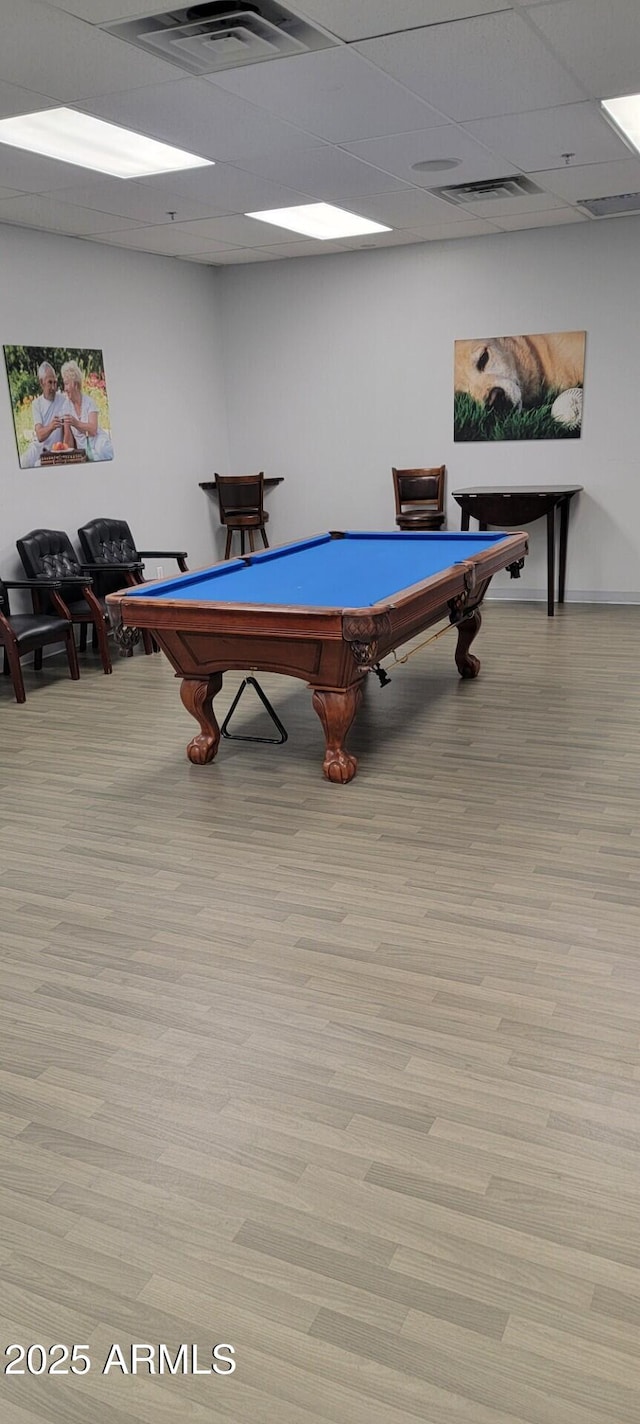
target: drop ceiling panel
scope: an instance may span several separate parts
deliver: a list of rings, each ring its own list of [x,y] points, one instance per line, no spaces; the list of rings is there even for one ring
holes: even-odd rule
[[[348,151],[411,184],[429,188],[451,183],[458,183],[505,176],[505,160],[480,144],[468,133],[454,125],[449,124],[436,128],[346,145]],[[458,159],[455,169],[438,173],[416,171],[414,166],[417,162]]]
[[[422,240],[415,232],[405,229],[397,231],[367,236],[358,236],[342,239],[343,250],[368,250],[401,246],[414,245]]]
[[[146,225],[167,223],[171,221],[170,212],[174,212],[176,221],[183,221],[211,215],[206,204],[194,202],[164,190],[155,190],[136,181],[109,178],[87,181],[86,171],[77,186],[54,190],[48,196],[101,213],[124,216]],[[84,171],[77,169],[78,176]]]
[[[592,94],[597,97],[611,97],[625,93],[640,91],[640,4],[636,0],[577,0],[556,0],[556,3],[538,5],[527,12],[531,20]]]
[[[386,72],[454,120],[469,120],[576,102],[587,96],[520,15],[511,10],[500,13],[415,31],[385,39],[366,41],[356,46],[359,51]]]
[[[418,225],[444,221],[448,223],[466,219],[465,210],[452,207],[441,199],[425,191],[408,188],[396,192],[357,200],[345,199],[342,204],[349,211],[357,211],[362,216],[389,226],[395,229],[414,228]]]
[[[213,160],[235,161],[273,149],[284,157],[321,141],[293,126],[285,123],[204,79],[185,78],[168,84],[153,85],[97,100],[81,106],[88,112]],[[175,76],[175,67],[171,66],[171,74]]]
[[[280,254],[276,251],[268,251],[264,249],[249,249],[233,248],[223,252],[192,255],[183,255],[180,260],[212,266],[239,265],[277,259]]]
[[[332,255],[345,250],[341,242],[333,241],[320,242],[300,238],[296,241],[289,241],[274,247],[263,247],[257,250],[260,254],[278,258],[287,257],[312,256],[316,257]]]
[[[343,40],[352,41],[417,27],[461,19],[466,17],[509,8],[510,0],[292,0],[294,7]]]
[[[0,82],[0,119],[2,119],[33,112],[55,106],[56,102],[52,97],[47,97],[25,88],[19,87],[9,83]]]
[[[104,241],[111,245],[115,244],[138,250],[152,252],[158,255],[177,256],[192,254],[202,250],[204,244],[210,252],[215,250],[217,245],[215,241],[205,244],[198,238],[190,236],[185,225],[175,223],[154,227],[138,227],[117,237],[105,236]],[[220,243],[220,249],[232,244]]]
[[[127,45],[67,14],[37,0],[2,0],[2,35],[0,47],[0,81],[32,89],[40,94],[50,94],[59,102],[78,100],[101,94],[112,93],[175,78],[175,67]]]
[[[46,0],[49,5],[94,24],[110,23],[121,19],[138,18],[159,13],[170,8],[169,0],[145,0]]]
[[[496,219],[496,226],[503,232],[566,225],[589,220],[575,210],[567,207],[562,208],[528,215],[522,214],[510,217],[504,216]]]
[[[305,195],[294,189],[265,179],[231,165],[217,163],[211,167],[187,171],[181,174],[164,174],[144,179],[143,184],[159,194],[165,193],[165,206],[170,206],[166,197],[181,197],[196,202],[207,209],[203,216],[221,216],[235,213],[299,205],[305,199]]]
[[[220,218],[199,220],[180,225],[181,230],[188,235],[191,250],[196,250],[192,244],[197,244],[200,251],[210,250],[218,243],[223,246],[234,246],[248,248],[263,246],[275,246],[292,241],[291,232],[283,228],[242,215],[234,215]],[[176,232],[178,225],[173,225]]]
[[[570,202],[579,201],[580,199],[613,196],[624,193],[640,191],[640,158],[635,159],[630,156],[625,160],[613,163],[569,167],[548,172],[534,172],[531,176],[534,181]]]
[[[629,152],[626,146],[601,114],[597,103],[584,103],[472,122],[464,125],[465,131],[526,172],[565,166],[565,153],[573,154],[573,163],[595,163],[621,158]]]
[[[0,143],[0,185],[7,186],[23,192],[46,192],[88,180],[88,170],[34,154]]]
[[[496,232],[497,228],[485,220],[477,219],[469,221],[432,224],[424,228],[415,230],[416,240],[421,241],[439,241],[490,235]]]
[[[262,151],[259,157],[244,162],[243,167],[275,181],[290,185],[318,201],[336,202],[344,196],[357,197],[401,189],[404,185],[401,180],[366,163],[339,149],[327,146],[322,148],[313,148],[301,153],[289,154]]]
[[[95,212],[79,206],[58,202],[53,198],[39,194],[21,194],[17,197],[0,201],[0,222],[15,224],[80,236],[133,229],[138,225],[128,218]]]
[[[565,207],[565,201],[554,194],[544,191],[539,193],[525,194],[509,198],[495,198],[469,202],[463,210],[470,216],[477,216],[498,224],[502,215],[511,216],[548,211]]]
[[[298,125],[332,143],[427,127],[445,121],[441,115],[370,65],[359,55],[344,46],[271,63],[252,65],[215,77],[217,85],[265,109],[279,118]]]

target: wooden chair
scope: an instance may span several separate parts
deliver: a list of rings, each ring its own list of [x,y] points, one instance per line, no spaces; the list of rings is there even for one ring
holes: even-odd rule
[[[64,642],[71,678],[77,680],[80,675],[71,619],[60,615],[37,612],[11,614],[8,589],[30,589],[33,595],[41,586],[37,580],[0,581],[0,644],[4,649],[3,672],[11,675],[16,701],[21,704],[27,701],[21,667],[21,658],[30,652],[34,651],[34,665],[37,671],[42,667],[42,648],[47,645]],[[51,588],[57,591],[63,586],[53,582]]]
[[[438,530],[444,525],[445,465],[439,467],[403,469],[392,468],[396,509],[396,523],[402,531]]]
[[[265,549],[269,547],[265,526],[269,517],[264,508],[264,476],[261,472],[256,475],[223,477],[216,473],[214,477],[219,506],[221,523],[227,530],[225,553],[224,558],[228,559],[231,554],[233,532],[239,532],[241,542],[241,555],[245,554],[245,532],[249,537],[249,546],[251,553],[255,550],[254,531],[259,529]]]

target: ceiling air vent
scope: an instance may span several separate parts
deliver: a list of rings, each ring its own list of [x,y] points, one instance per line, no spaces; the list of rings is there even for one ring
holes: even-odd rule
[[[593,217],[605,217],[625,213],[640,212],[640,193],[636,192],[606,197],[577,200],[578,204],[589,212]]]
[[[477,202],[486,202],[494,199],[502,200],[540,193],[542,190],[528,178],[523,175],[514,175],[503,178],[479,181],[429,189],[432,193],[450,203],[464,206]]]
[[[312,25],[289,12],[276,0],[211,0],[211,3],[198,4],[156,15],[100,26],[107,32],[177,66],[184,72],[201,75],[330,47],[336,42]]]

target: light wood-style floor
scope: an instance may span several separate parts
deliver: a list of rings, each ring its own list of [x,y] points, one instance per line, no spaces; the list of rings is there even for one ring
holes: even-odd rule
[[[350,746],[361,757],[358,778],[344,789],[321,779],[322,735],[304,684],[261,676],[291,734],[284,748],[225,742],[212,767],[191,767],[183,750],[194,730],[165,659],[137,654],[105,678],[90,655],[76,686],[57,665],[27,676],[27,705],[15,706],[7,680],[0,680],[0,904],[2,1027],[0,1050],[0,1340],[88,1346],[93,1367],[87,1376],[2,1378],[1,1424],[433,1424],[637,1424],[640,1417],[640,617],[637,608],[568,606],[551,622],[541,606],[492,604],[475,647],[484,664],[477,683],[458,681],[449,637],[416,656],[383,691],[372,679]],[[111,1343],[198,1343],[201,1362],[220,1341],[234,1345],[238,1367],[232,1377],[100,1374]],[[249,704],[236,725],[259,732],[261,717]],[[239,679],[232,675],[219,702],[226,709]]]

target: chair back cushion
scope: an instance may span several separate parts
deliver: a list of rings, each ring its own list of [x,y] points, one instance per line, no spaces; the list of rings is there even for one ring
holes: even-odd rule
[[[68,536],[64,530],[37,529],[32,531],[17,541],[17,549],[27,576],[34,579],[41,579],[44,583],[52,578],[62,580],[63,586],[60,592],[65,601],[71,600],[76,601],[82,596],[78,585],[64,585],[65,577],[82,577],[82,568]]]
[[[264,488],[264,480],[263,471],[255,475],[234,477],[234,476],[223,477],[217,474],[214,476],[218,498],[221,519],[223,523],[228,519],[233,520],[233,515],[258,516],[258,521],[262,519],[264,514],[263,502]]]
[[[413,505],[420,504],[430,506],[435,512],[444,512],[445,466],[440,467],[404,469],[392,468],[397,516],[402,512],[402,507],[407,504]]]
[[[106,518],[97,518],[78,529],[78,537],[87,562],[111,566],[124,563],[128,564],[136,561],[138,557],[130,526],[124,521]]]
[[[438,494],[438,480],[431,476],[407,476],[401,478],[400,485],[402,503],[417,501],[430,501],[437,500]]]

